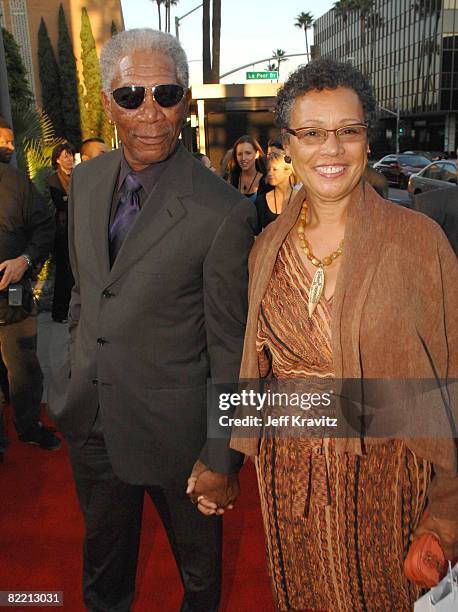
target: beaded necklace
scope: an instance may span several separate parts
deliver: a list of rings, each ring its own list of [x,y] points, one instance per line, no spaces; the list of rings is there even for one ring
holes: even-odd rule
[[[309,298],[308,307],[309,317],[311,317],[320,299],[324,289],[325,281],[325,267],[331,265],[333,261],[343,254],[343,239],[339,244],[338,248],[329,255],[320,260],[312,253],[310,245],[305,237],[306,218],[308,209],[308,205],[305,201],[302,205],[297,231],[299,238],[299,243],[308,259],[317,269],[312,280],[309,292]]]

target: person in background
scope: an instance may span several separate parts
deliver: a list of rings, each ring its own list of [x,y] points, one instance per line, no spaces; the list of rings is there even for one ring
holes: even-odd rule
[[[458,463],[456,443],[456,380],[458,376],[458,262],[440,227],[425,216],[382,199],[363,179],[368,149],[367,129],[377,105],[368,78],[350,64],[321,58],[295,70],[278,93],[276,108],[277,124],[283,129],[285,150],[304,185],[285,210],[256,240],[249,262],[249,309],[240,379],[269,379],[266,384],[294,390],[296,381],[322,382],[323,388],[343,383],[368,414],[374,402],[380,410],[379,427],[366,435],[367,420],[352,426],[353,434],[329,437],[319,428],[312,433],[262,430],[258,439],[234,435],[232,448],[255,456],[275,606],[280,610],[380,610],[410,612],[430,578],[458,554]],[[396,391],[398,384],[437,381],[444,387],[437,388],[435,413],[427,413],[418,436],[395,435],[404,431],[413,405],[404,406]],[[447,429],[439,436],[430,435],[430,419],[441,420]],[[433,569],[423,560],[421,552],[437,559]],[[322,404],[313,414],[329,414]]]
[[[275,137],[277,138],[273,138],[269,139],[267,149],[267,156],[274,152],[277,153],[284,155],[285,154],[281,137]]]
[[[258,194],[263,193],[268,189],[265,180],[266,170],[264,153],[258,141],[249,135],[243,135],[235,142],[232,153],[232,157],[230,161],[228,182],[238,189],[241,193],[250,199],[254,202]]]
[[[57,450],[60,446],[60,439],[40,421],[40,407],[43,391],[43,376],[37,356],[37,323],[32,291],[33,269],[41,267],[51,251],[54,238],[54,223],[47,205],[26,175],[8,164],[14,152],[14,139],[11,127],[0,116],[0,349],[3,364],[2,373],[7,372],[7,380],[3,379],[5,395],[9,394],[9,400],[14,412],[14,423],[20,441],[49,450]],[[6,448],[6,435],[2,429],[3,419],[2,411],[3,393],[0,394],[0,460]],[[9,289],[16,285],[15,295],[21,294],[16,305],[10,304]]]
[[[368,165],[367,165],[364,172],[363,177],[366,182],[369,183],[382,198],[387,199],[389,198],[389,185],[387,180],[385,176],[379,172]]]
[[[446,188],[429,190],[421,194],[414,195],[414,209],[430,217],[440,225],[447,237],[455,253],[458,258],[458,187],[448,187]]]
[[[85,162],[108,152],[108,148],[103,139],[95,137],[84,140],[79,150],[81,162]]]
[[[220,162],[220,177],[227,182],[229,177],[229,170],[230,162],[232,158],[232,154],[233,150],[232,148],[226,151]]]
[[[13,155],[15,150],[14,143],[14,137],[13,132],[10,126],[4,119],[0,117],[0,162],[7,164],[9,163]]]
[[[200,161],[205,167],[212,171],[216,173],[216,169],[213,166],[211,161],[208,156],[205,155],[199,152],[196,152],[192,154],[196,159]]]
[[[262,231],[268,224],[275,220],[278,216],[289,204],[295,192],[295,188],[296,179],[291,162],[291,158],[285,157],[284,153],[272,152],[267,159],[267,170],[266,181],[270,187],[274,187],[269,192],[259,194],[255,202],[257,210],[259,223],[258,232]]]
[[[55,268],[55,276],[54,293],[52,309],[52,317],[55,322],[62,323],[67,323],[68,311],[71,292],[74,282],[69,259],[68,244],[68,195],[71,176],[74,164],[75,148],[69,143],[61,143],[54,148],[52,155],[52,165],[55,171],[48,179],[48,184],[51,198],[56,210],[56,232],[54,252]]]

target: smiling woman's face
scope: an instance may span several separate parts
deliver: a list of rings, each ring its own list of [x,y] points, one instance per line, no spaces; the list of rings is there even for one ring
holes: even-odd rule
[[[325,143],[313,145],[305,144],[292,134],[285,144],[285,151],[291,157],[294,168],[307,190],[310,197],[321,201],[338,202],[346,198],[352,192],[359,182],[366,166],[368,144],[367,139],[357,142],[341,144],[333,133],[329,133]],[[364,123],[365,119],[362,105],[355,91],[344,86],[333,90],[311,91],[296,99],[292,109],[289,127],[296,129],[304,127],[314,127],[334,130],[344,126]]]
[[[236,156],[238,164],[242,171],[249,171],[254,169],[255,165],[256,159],[258,155],[256,151],[250,143],[246,142],[242,142],[237,145],[236,152]]]

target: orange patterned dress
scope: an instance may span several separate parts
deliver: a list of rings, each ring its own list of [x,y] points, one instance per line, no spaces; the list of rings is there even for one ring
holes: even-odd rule
[[[400,441],[368,446],[362,456],[336,454],[332,440],[264,437],[261,442],[257,469],[267,546],[267,554],[275,603],[279,610],[307,610],[341,612],[410,612],[421,591],[404,577],[403,564],[409,545],[409,539],[425,508],[427,487],[431,478],[431,464],[419,459]],[[279,252],[269,286],[262,302],[258,324],[257,346],[261,373],[278,378],[333,377],[331,333],[332,300],[321,299],[311,320],[307,314],[308,290],[311,280],[289,235]]]

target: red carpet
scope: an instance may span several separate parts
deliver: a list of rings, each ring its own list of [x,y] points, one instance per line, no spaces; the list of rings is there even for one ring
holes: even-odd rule
[[[64,610],[71,612],[84,611],[81,595],[81,546],[83,529],[65,446],[57,452],[44,451],[18,442],[13,426],[8,421],[8,436],[11,442],[0,470],[0,591],[23,590],[64,591]],[[221,611],[228,612],[274,611],[265,563],[264,542],[254,466],[249,462],[243,469],[241,475],[242,492],[234,512],[229,512],[225,521],[223,595]],[[133,608],[133,612],[171,612],[179,609],[182,591],[178,576],[165,534],[152,504],[146,499],[143,523],[143,531],[137,581],[137,597]],[[30,608],[14,606],[15,610],[30,610]]]

